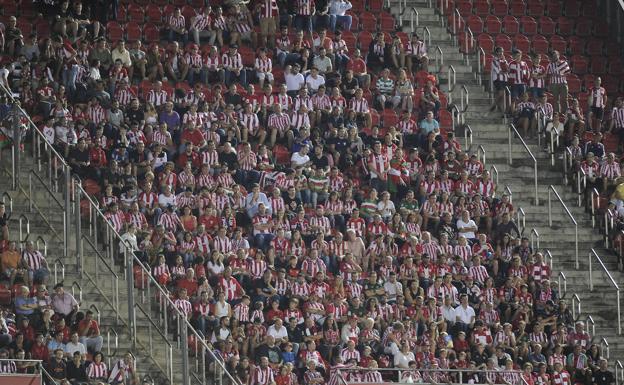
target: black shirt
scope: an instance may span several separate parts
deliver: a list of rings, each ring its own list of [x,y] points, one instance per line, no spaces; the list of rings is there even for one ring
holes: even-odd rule
[[[341,81],[340,87],[341,93],[345,98],[346,100],[350,100],[354,95],[355,89],[358,88],[359,84],[358,80],[354,77],[350,80],[347,80],[346,78]]]
[[[292,198],[289,196],[287,192],[286,191],[283,195],[284,203],[287,210],[288,211],[295,211],[300,204],[301,206],[301,200],[296,197],[296,196]]]
[[[88,381],[87,371],[86,373],[87,366],[85,362],[81,361],[77,367],[73,360],[70,360],[67,364],[66,371],[68,379],[78,381]]]
[[[259,346],[255,354],[257,362],[259,362],[261,357],[266,356],[271,364],[278,364],[282,361],[281,356],[281,352],[280,348],[275,345],[273,347],[269,347],[267,344],[263,344]]]
[[[329,166],[329,163],[327,158],[328,157],[323,154],[319,157],[314,153],[310,156],[310,159],[312,163],[317,169],[319,168],[324,169]]]
[[[66,363],[64,359],[60,361],[57,361],[55,357],[51,358],[48,367],[48,372],[49,370],[51,376],[56,379],[62,379],[66,378]]]
[[[612,372],[608,370],[604,371],[603,372],[600,368],[594,373],[593,377],[592,382],[598,385],[609,385],[613,383],[614,383],[614,377]]]
[[[227,164],[228,168],[231,170],[235,169],[237,164],[237,157],[235,153],[233,152],[227,153],[223,152],[219,155],[219,159],[222,164],[224,163]]]
[[[128,119],[130,123],[139,123],[144,120],[144,113],[140,108],[136,109],[128,108],[126,112],[126,116]]]
[[[286,327],[288,335],[288,340],[291,342],[296,343],[300,343],[303,341],[303,337],[302,330],[299,326],[294,327],[296,328],[291,328],[290,325]]]
[[[76,163],[81,162],[88,162],[89,160],[89,151],[87,147],[84,148],[84,150],[80,150],[78,147],[74,147],[70,153],[70,157],[71,161]]]

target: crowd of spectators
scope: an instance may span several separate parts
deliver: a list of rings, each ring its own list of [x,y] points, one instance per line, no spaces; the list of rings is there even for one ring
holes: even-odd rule
[[[39,131],[64,155],[85,186],[98,200],[110,224],[122,235],[121,250],[130,247],[171,294],[174,304],[222,357],[229,372],[244,385],[337,384],[339,373],[353,382],[407,381],[459,382],[458,372],[428,372],[432,369],[464,369],[463,382],[543,385],[606,384],[596,379],[608,369],[584,324],[574,320],[540,251],[532,249],[513,221],[515,211],[509,196],[503,195],[476,154],[470,154],[439,122],[444,95],[436,89],[436,73],[430,75],[425,42],[415,33],[408,38],[373,30],[374,40],[350,48],[342,34],[359,28],[348,11],[354,4],[343,0],[258,1],[248,3],[212,2],[187,19],[178,5],[163,19],[161,41],[143,45],[141,39],[111,41],[110,19],[122,22],[117,4],[108,9],[74,1],[42,1],[42,18],[49,21],[51,36],[22,36],[12,16],[3,30],[4,52],[10,60],[3,61],[0,78],[40,124]],[[67,367],[88,353],[96,363],[101,340],[79,341],[86,328],[78,326],[63,349],[50,352],[51,365],[68,356]],[[377,367],[404,369],[399,376],[377,373]],[[79,358],[66,348],[68,344],[83,344]],[[117,363],[133,375],[131,357]],[[58,318],[70,330],[76,319]],[[92,338],[98,335],[96,326],[87,328]],[[94,322],[87,311],[82,322]],[[242,58],[251,51],[253,61]]]

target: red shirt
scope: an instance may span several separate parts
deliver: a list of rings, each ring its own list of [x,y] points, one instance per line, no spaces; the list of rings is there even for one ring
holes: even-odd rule
[[[30,350],[31,355],[31,359],[36,360],[42,360],[44,363],[48,361],[49,357],[49,355],[47,347],[45,344],[40,345],[38,344],[34,344]]]
[[[186,289],[189,296],[190,297],[194,296],[197,291],[198,285],[196,280],[190,280],[186,278],[185,278],[178,281],[177,285],[179,289],[183,289],[182,288]]]

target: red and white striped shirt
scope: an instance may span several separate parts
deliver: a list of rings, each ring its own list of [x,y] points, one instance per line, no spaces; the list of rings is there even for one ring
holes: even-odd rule
[[[211,238],[208,234],[204,233],[205,234],[198,235],[194,237],[195,248],[199,253],[204,254],[208,254],[210,251],[210,242]]]
[[[236,70],[241,70],[243,67],[242,58],[239,52],[233,55],[227,53],[222,55],[222,59],[223,67],[226,69],[231,71]]]
[[[221,58],[218,56],[211,57],[209,55],[204,58],[204,67],[208,69],[209,70],[214,71],[218,70],[221,66]]]
[[[260,126],[258,116],[254,113],[245,113],[240,116],[239,120],[239,124],[244,128],[248,130],[249,135],[254,135],[258,130]]]
[[[369,112],[369,108],[367,100],[364,98],[356,99],[358,98],[353,98],[350,103],[350,109],[356,112],[357,113],[367,113]]]
[[[232,248],[232,243],[230,239],[226,237],[222,238],[220,237],[216,237],[213,241],[213,246],[215,250],[221,252],[219,253],[228,254],[233,251]]]
[[[263,0],[261,4],[260,11],[260,15],[259,13],[260,18],[270,18],[279,16],[279,7],[276,0]]]
[[[601,87],[597,88],[598,87],[593,87],[590,92],[591,92],[592,102],[592,107],[599,108],[605,108],[606,94],[605,88]]]
[[[118,104],[122,107],[129,105],[132,100],[132,99],[136,98],[136,96],[133,91],[129,88],[124,88],[118,87],[115,91],[115,99],[120,103]]]
[[[566,75],[570,73],[570,68],[566,60],[560,60],[557,62],[551,62],[548,66],[546,70],[547,76],[549,74],[550,84],[567,84]]]
[[[309,115],[306,113],[298,112],[294,114],[293,115],[291,119],[291,126],[296,129],[298,130],[305,126],[310,127],[310,122]]]
[[[147,97],[147,101],[152,104],[156,107],[158,107],[164,104],[168,101],[169,98],[167,92],[164,90],[157,91],[153,89],[151,90],[150,90]]]
[[[354,359],[359,363],[361,356],[360,357],[360,352],[356,349],[355,348],[352,352],[347,348],[343,348],[340,354],[340,358],[341,357],[343,362],[347,362],[352,359]]]
[[[198,31],[202,31],[207,29],[207,28],[211,23],[211,19],[210,15],[206,15],[202,13],[201,13],[197,15],[196,15],[192,21],[191,25],[191,29],[197,30]]]
[[[480,284],[483,285],[489,276],[489,275],[485,267],[481,265],[477,266],[471,266],[469,269],[469,273],[473,278],[475,282]]]
[[[513,60],[509,65],[508,76],[508,80],[511,84],[516,85],[520,85],[527,84],[529,76],[529,72],[528,65],[523,60],[517,61]]]
[[[553,385],[571,385],[571,379],[569,373],[565,370],[561,372],[554,372],[552,377],[553,381]]]
[[[241,302],[235,306],[233,310],[234,316],[240,323],[243,323],[250,322],[250,317],[249,306]]]
[[[309,16],[313,14],[313,9],[314,11],[315,4],[314,0],[297,0],[297,14],[300,15]]]
[[[314,109],[319,110],[326,110],[331,108],[331,101],[328,95],[325,94],[321,96],[320,94],[316,94],[311,98]]]
[[[302,283],[298,282],[294,282],[291,287],[291,294],[294,296],[305,297],[309,296],[310,292],[310,285],[305,282]]]
[[[251,378],[250,385],[268,385],[274,382],[274,377],[273,370],[269,367],[263,368],[258,366],[253,369]]]
[[[619,107],[621,108],[614,107],[612,113],[612,120],[613,118],[615,128],[624,128],[624,107]]]
[[[41,252],[34,250],[31,252],[25,249],[22,256],[26,262],[29,270],[37,271],[45,265],[45,259]]]
[[[508,80],[508,76],[507,72],[508,70],[508,63],[506,59],[494,58],[491,64],[491,77],[493,81],[498,81],[505,82]]]
[[[255,68],[257,72],[264,73],[268,73],[272,72],[272,62],[270,58],[266,57],[263,59],[259,57],[258,56],[255,60]]]
[[[91,362],[87,369],[87,376],[91,379],[103,379],[107,378],[108,374],[108,370],[106,365],[103,361],[98,364],[94,362]]]
[[[126,219],[127,223],[135,225],[138,229],[142,229],[146,227],[147,223],[147,220],[144,214],[139,211],[140,212],[132,213],[128,213]]]
[[[185,18],[182,14],[178,16],[172,15],[169,17],[168,22],[169,27],[173,28],[174,29],[181,29],[185,28],[186,23],[185,22]]]
[[[618,163],[616,162],[612,162],[606,161],[601,165],[600,172],[602,177],[606,177],[608,179],[614,179],[620,176],[620,167]]]
[[[529,86],[533,88],[545,88],[545,79],[544,77],[540,78],[535,77],[545,74],[545,70],[544,66],[543,66],[538,63],[539,64],[533,64],[531,68],[531,76],[529,80]]]
[[[94,123],[96,125],[97,125],[105,120],[105,110],[98,104],[99,105],[90,106],[87,110],[88,119]]]
[[[181,313],[187,317],[188,317],[188,315],[192,313],[193,307],[192,309],[192,305],[188,300],[179,298],[174,301],[174,304],[177,309],[180,310]]]

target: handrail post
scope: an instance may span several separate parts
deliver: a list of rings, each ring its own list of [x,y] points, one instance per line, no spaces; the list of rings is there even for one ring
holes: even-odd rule
[[[617,297],[616,295],[617,301],[617,309],[618,327],[618,334],[622,335],[622,331],[621,312],[621,299],[620,290],[618,287],[617,292]]]
[[[68,258],[69,254],[69,234],[68,227],[70,226],[71,218],[70,201],[70,197],[72,186],[70,171],[69,166],[64,166],[63,169],[65,180],[64,186],[65,186],[64,196],[65,200],[64,223],[64,257]]]
[[[128,255],[130,251],[128,246],[124,244],[124,251],[126,263],[126,277],[128,297],[127,305],[128,307],[128,315],[130,335],[132,346],[134,350],[136,341],[136,330],[135,319],[136,321],[135,304],[134,277],[133,270],[133,258]]]
[[[589,279],[589,283],[590,291],[593,291],[593,282],[592,263],[592,252],[590,251],[588,255],[588,267]]]
[[[190,377],[189,375],[190,371],[188,355],[188,329],[186,319],[182,314],[177,317],[182,317],[182,322],[179,322],[181,343],[182,357],[182,363],[183,371],[182,369],[183,379],[183,385],[190,385]]]
[[[508,129],[508,164],[511,165],[512,165],[513,160],[512,157],[512,135],[513,137],[512,129],[512,125],[510,125]]]
[[[80,278],[82,279],[83,275],[82,263],[83,259],[82,238],[81,219],[80,200],[81,202],[81,191],[80,182],[77,180],[75,180],[75,203],[75,232],[74,232],[76,248],[76,270],[78,273]]]
[[[548,215],[549,227],[552,227],[552,214],[551,195],[551,190],[549,187],[548,192]]]

